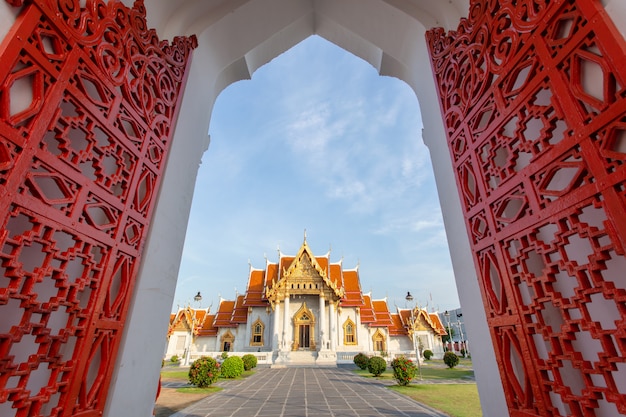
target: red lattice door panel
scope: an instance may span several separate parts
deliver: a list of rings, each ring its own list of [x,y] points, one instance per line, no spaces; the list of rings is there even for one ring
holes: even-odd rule
[[[613,416],[626,414],[626,178],[626,45],[598,0],[473,0],[469,18],[460,23],[458,30],[447,34],[441,29],[431,30],[427,36],[447,136],[494,347],[511,416]]]
[[[102,413],[142,250],[170,144],[195,38],[176,38],[172,44],[160,42],[153,31],[147,30],[143,3],[139,0],[131,10],[119,2],[90,0],[82,10],[78,0],[32,0],[25,6],[0,48],[0,262],[0,416],[98,416]]]

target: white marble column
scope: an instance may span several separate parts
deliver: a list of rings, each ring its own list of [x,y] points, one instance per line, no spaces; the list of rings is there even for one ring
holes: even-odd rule
[[[272,345],[271,347],[272,351],[280,348],[280,335],[279,326],[280,306],[280,302],[276,302],[274,307],[273,326],[273,330]]]
[[[324,295],[322,292],[319,296],[319,311],[320,309],[319,318],[320,341],[321,346],[321,350],[327,350],[326,342],[325,321],[325,302]]]
[[[334,351],[336,350],[337,331],[337,327],[336,322],[337,322],[336,311],[336,303],[330,299],[329,303],[330,325],[331,350]]]
[[[284,300],[284,311],[283,334],[282,339],[281,348],[285,350],[290,350],[288,334],[289,334],[289,328],[288,328],[290,320],[289,319],[289,314],[290,297],[288,293]]]

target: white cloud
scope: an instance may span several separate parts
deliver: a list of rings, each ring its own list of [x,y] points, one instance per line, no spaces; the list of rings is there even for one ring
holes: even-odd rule
[[[232,298],[235,285],[241,293],[245,288],[249,258],[253,266],[261,269],[265,263],[264,254],[272,261],[277,261],[277,244],[286,254],[295,254],[302,241],[303,229],[307,229],[309,243],[322,255],[331,244],[335,261],[345,255],[345,265],[351,267],[360,261],[363,290],[373,289],[375,297],[404,297],[406,290],[437,293],[440,303],[452,308],[458,305],[454,288],[449,288],[453,278],[427,150],[421,141],[421,122],[414,93],[398,80],[377,76],[369,65],[318,38],[311,38],[258,70],[252,80],[236,84],[225,90],[216,104],[211,125],[212,143],[201,167],[181,269],[177,298],[192,297],[200,289],[207,304],[219,294]]]

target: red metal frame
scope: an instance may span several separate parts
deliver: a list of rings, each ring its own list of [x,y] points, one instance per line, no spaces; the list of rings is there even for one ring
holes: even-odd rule
[[[427,36],[443,117],[488,321],[511,416],[589,416],[626,414],[626,280],[624,276],[626,227],[626,44],[598,0],[473,0],[469,18],[462,21],[457,31],[446,34],[441,28],[429,31]]]
[[[154,31],[147,30],[143,2],[137,1],[131,10],[117,1],[88,0],[83,10],[77,0],[31,0],[23,9],[0,49],[0,253],[0,415],[30,416],[102,416],[115,359],[149,224],[172,136],[192,51],[196,46],[196,38],[176,38],[171,44],[159,41]],[[23,2],[7,1],[16,6]]]

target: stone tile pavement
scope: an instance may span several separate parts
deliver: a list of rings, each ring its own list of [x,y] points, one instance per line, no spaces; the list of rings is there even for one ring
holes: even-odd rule
[[[410,399],[385,388],[385,384],[375,380],[363,378],[344,368],[259,368],[255,374],[245,379],[229,381],[223,384],[224,390],[208,397],[173,415],[172,417],[318,417],[326,416],[341,417],[373,417],[388,416],[421,417],[445,417],[445,414]]]

